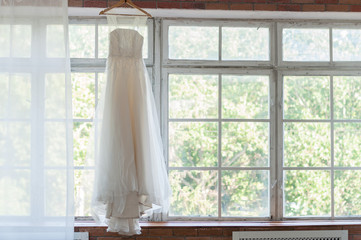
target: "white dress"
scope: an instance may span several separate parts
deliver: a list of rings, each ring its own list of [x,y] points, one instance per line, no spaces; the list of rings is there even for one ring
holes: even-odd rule
[[[104,219],[108,226],[108,231],[117,232],[128,235],[140,234],[139,217],[149,209],[157,209],[159,215],[168,212],[170,190],[164,158],[159,123],[149,77],[142,56],[143,37],[137,31],[128,29],[116,29],[109,34],[109,55],[107,65],[107,81],[103,97],[97,109],[98,118],[94,121],[98,127],[99,140],[97,144],[95,185],[93,195],[92,208],[94,217],[99,220]]]

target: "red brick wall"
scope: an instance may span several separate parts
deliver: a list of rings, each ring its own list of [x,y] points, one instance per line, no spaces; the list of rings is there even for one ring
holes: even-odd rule
[[[321,11],[356,12],[361,12],[361,0],[134,0],[133,2],[137,5],[143,8],[164,8],[187,9],[211,9],[234,10],[253,10],[276,11]],[[105,8],[117,2],[117,0],[68,0],[70,7],[94,7]]]
[[[349,234],[349,240],[361,240],[361,225],[345,225],[319,226],[315,225],[309,226],[283,226],[280,223],[280,226],[263,227],[265,226],[257,227],[204,227],[204,225],[201,227],[178,227],[180,226],[172,227],[169,226],[163,227],[158,226],[154,227],[142,227],[142,234],[135,237],[123,237],[115,233],[110,233],[106,232],[106,227],[76,227],[75,232],[89,232],[90,240],[167,240],[232,240],[232,231],[273,231],[312,230],[348,230]]]

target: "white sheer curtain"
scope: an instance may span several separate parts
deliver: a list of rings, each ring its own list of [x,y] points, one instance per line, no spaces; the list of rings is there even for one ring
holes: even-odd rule
[[[7,240],[48,240],[73,239],[73,181],[72,158],[71,83],[69,78],[70,67],[68,50],[67,1],[63,0],[0,0],[0,240]]]

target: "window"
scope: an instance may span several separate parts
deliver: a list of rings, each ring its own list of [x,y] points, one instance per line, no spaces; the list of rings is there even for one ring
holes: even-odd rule
[[[143,49],[145,61],[152,78],[154,92],[160,117],[162,132],[173,195],[169,219],[237,220],[326,219],[350,219],[361,215],[361,191],[358,186],[361,181],[361,139],[361,73],[358,68],[361,61],[361,25],[350,22],[341,23],[298,21],[292,22],[260,21],[176,20],[149,21],[146,29],[140,30],[147,41]],[[96,136],[92,133],[92,117],[101,93],[101,86],[105,81],[104,73],[107,53],[107,27],[104,20],[74,18],[71,22],[70,30],[72,65],[74,128],[74,144],[77,216],[90,216],[90,192],[85,190],[94,172],[94,164],[84,161],[89,139]]]
[[[360,101],[359,94],[361,76],[357,69],[360,26],[353,24],[315,24],[307,22],[292,23],[225,21],[180,21],[166,20],[163,26],[163,45],[164,125],[164,136],[167,149],[170,182],[173,190],[170,219],[306,219],[325,218],[329,219],[360,216],[361,192],[357,187],[360,180],[359,155],[360,117],[358,107]]]

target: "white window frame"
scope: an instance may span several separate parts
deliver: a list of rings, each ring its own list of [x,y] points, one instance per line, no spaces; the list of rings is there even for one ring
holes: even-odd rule
[[[162,127],[164,148],[168,169],[183,170],[218,170],[218,200],[217,198],[218,213],[218,217],[190,217],[168,216],[168,220],[250,220],[254,221],[261,220],[272,220],[272,216],[275,212],[275,208],[271,203],[271,199],[276,197],[276,193],[275,189],[276,177],[273,171],[270,170],[276,168],[276,163],[275,158],[276,154],[275,150],[276,146],[275,137],[275,114],[273,101],[275,103],[275,87],[273,73],[271,70],[243,70],[235,68],[204,69],[182,68],[163,68],[162,85],[162,99],[164,99],[163,103],[167,103],[162,105],[163,122]],[[223,170],[269,170],[269,205],[270,213],[269,217],[249,217],[245,218],[235,217],[221,217],[221,193],[222,189],[221,172]],[[209,122],[218,123],[218,141],[217,152],[218,166],[214,167],[169,167],[168,138],[169,140],[168,127],[170,122]],[[170,119],[168,113],[168,101],[169,97],[168,76],[171,74],[218,75],[218,117],[213,119]],[[222,167],[221,147],[222,133],[220,125],[224,122],[265,122],[269,123],[269,167]],[[269,76],[269,119],[230,119],[222,118],[221,111],[222,113],[222,100],[221,96],[222,92],[222,75],[233,75],[237,76],[248,75],[262,75]]]
[[[283,92],[283,75],[300,75],[304,74],[333,76],[342,75],[361,76],[359,69],[361,61],[349,62],[334,62],[332,58],[333,54],[332,43],[332,28],[361,29],[361,23],[356,21],[294,20],[289,21],[281,20],[237,20],[177,19],[155,18],[148,21],[148,35],[149,39],[148,56],[145,62],[151,76],[153,89],[161,125],[165,156],[168,162],[168,78],[169,74],[195,74],[242,75],[259,75],[263,73],[270,76],[270,103],[269,107],[270,121],[270,177],[269,181],[270,209],[270,218],[250,218],[228,217],[213,217],[209,218],[199,217],[169,217],[169,220],[295,220],[360,219],[357,217],[335,217],[333,213],[334,208],[332,199],[332,217],[314,217],[284,218],[283,213],[283,102],[282,96]],[[219,27],[219,60],[181,60],[169,59],[168,46],[168,32],[169,26],[214,26]],[[328,28],[330,32],[330,62],[288,62],[282,60],[282,28]],[[270,28],[269,37],[269,45],[270,57],[269,61],[254,61],[222,60],[222,27],[266,27]],[[95,58],[89,59],[71,58],[72,72],[103,73],[105,68],[106,59],[97,59],[98,31],[96,27]],[[106,24],[106,19],[99,18],[70,17],[70,24]],[[258,120],[244,120],[250,122],[258,122]],[[215,167],[219,172],[222,167]],[[361,167],[352,169],[361,170]],[[221,202],[218,196],[218,205]],[[221,183],[219,180],[219,193]],[[218,121],[222,122],[219,115]],[[98,90],[96,85],[96,95]]]

